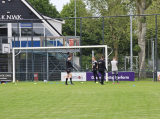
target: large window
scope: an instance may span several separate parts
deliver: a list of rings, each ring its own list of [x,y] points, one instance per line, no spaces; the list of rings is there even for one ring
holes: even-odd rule
[[[24,36],[31,36],[32,34],[32,28],[22,28],[21,30],[21,34],[22,38]],[[33,36],[44,36],[44,28],[33,28]]]
[[[12,28],[12,36],[18,36],[18,32],[17,28]]]
[[[24,36],[31,36],[32,34],[31,35],[32,29],[30,28],[21,28],[21,34],[22,38]]]
[[[46,29],[42,23],[33,23],[33,36],[36,36],[34,37],[39,36],[45,36],[45,35],[49,36],[53,36],[53,34],[47,29]],[[20,37],[22,37],[31,36],[32,34],[32,24],[30,23],[22,23],[20,24],[19,25],[19,33]],[[18,34],[18,33],[17,30],[18,32],[17,25],[18,27],[17,23],[13,23],[12,26],[12,36],[17,36]]]
[[[8,31],[7,24],[0,24],[0,36],[8,36]]]
[[[0,24],[0,28],[7,28],[7,24]]]
[[[6,28],[0,28],[0,36],[8,36],[8,29]]]

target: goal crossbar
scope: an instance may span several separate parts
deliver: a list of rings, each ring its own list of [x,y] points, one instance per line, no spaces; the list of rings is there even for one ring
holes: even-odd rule
[[[105,61],[106,68],[108,68],[108,62],[107,58],[108,60],[107,56],[108,58],[107,45],[92,45],[90,46],[65,46],[51,47],[22,47],[24,48],[20,47],[16,47],[12,49],[12,54],[13,68],[13,83],[15,83],[15,78],[16,80],[15,75],[15,50],[33,50],[38,49],[36,50],[41,49],[39,50],[45,49],[43,50],[52,49],[63,49],[78,48],[105,48],[105,58],[106,56]],[[106,81],[108,81],[108,76],[107,75],[109,74],[106,73]]]

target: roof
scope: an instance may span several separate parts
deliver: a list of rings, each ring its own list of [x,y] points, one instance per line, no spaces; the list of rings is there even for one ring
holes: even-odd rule
[[[61,33],[60,33],[56,30],[54,26],[53,26],[48,22],[49,21],[45,19],[43,15],[39,12],[26,0],[21,0],[34,14],[40,19],[41,19],[44,24],[49,28],[50,28],[51,32],[52,31],[57,33],[53,33],[58,35],[56,36],[62,36]],[[56,19],[59,20],[60,20],[60,19]],[[50,18],[51,18],[51,17],[50,16]],[[61,21],[62,21],[63,20],[61,20]],[[51,30],[52,29],[54,30]]]
[[[62,19],[58,18],[51,17],[47,15],[45,15],[41,13],[42,15],[50,18],[50,19],[54,19],[60,21],[64,21]]]

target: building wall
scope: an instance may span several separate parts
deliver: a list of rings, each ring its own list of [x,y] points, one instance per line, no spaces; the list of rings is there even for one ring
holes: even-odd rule
[[[52,27],[53,25],[57,30],[58,32],[62,34],[62,23],[56,22],[52,20],[48,20],[51,25],[52,23]]]
[[[20,0],[12,0],[10,1],[6,0],[2,0],[6,2],[4,3],[3,4],[1,0],[0,4],[0,16],[2,20],[7,20],[20,19],[18,20],[25,19],[29,19],[27,18],[34,19],[38,19],[38,17],[34,14],[33,14],[29,8]],[[9,21],[3,21],[6,23]],[[40,19],[39,22],[41,22]],[[15,22],[17,22],[16,20]],[[23,22],[22,20],[21,22]],[[26,22],[25,20],[24,22]],[[8,12],[10,13],[7,13]]]

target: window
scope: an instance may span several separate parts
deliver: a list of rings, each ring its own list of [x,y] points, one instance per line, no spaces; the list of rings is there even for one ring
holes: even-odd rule
[[[12,28],[12,36],[18,36],[17,28]]]
[[[47,35],[47,37],[53,36],[53,35],[47,28],[46,29],[42,23],[33,23],[33,35],[34,37],[43,36]],[[19,31],[20,37],[22,37],[31,36],[32,34],[32,24],[30,23],[19,23]],[[18,35],[17,28],[17,23],[12,23],[12,36],[17,36]]]
[[[22,28],[21,30],[21,34],[22,38],[24,36],[31,36],[32,34],[32,28]],[[44,36],[44,29],[42,28],[33,28],[33,36]]]
[[[6,28],[0,28],[0,36],[8,36],[8,29]]]
[[[33,35],[36,36],[44,36],[44,28],[33,28]]]
[[[17,23],[12,23],[12,28],[17,28]]]
[[[41,23],[33,23],[33,27],[37,27],[44,28],[44,25]]]
[[[7,24],[0,24],[0,28],[7,28]]]
[[[30,28],[21,28],[21,34],[22,38],[24,36],[31,36],[32,34],[31,33],[32,29]]]

